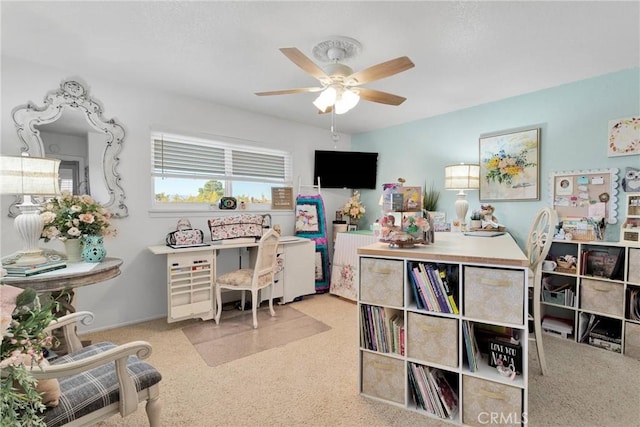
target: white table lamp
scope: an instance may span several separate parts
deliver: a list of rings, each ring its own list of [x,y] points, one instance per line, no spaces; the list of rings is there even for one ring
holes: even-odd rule
[[[16,261],[16,265],[33,265],[47,262],[38,245],[44,225],[40,215],[40,206],[32,202],[31,195],[55,195],[60,193],[58,179],[58,171],[61,160],[24,156],[0,156],[0,194],[9,194],[23,196],[23,202],[17,206],[21,213],[14,219],[14,225],[23,240],[23,249],[20,256]]]
[[[457,199],[455,203],[455,208],[457,219],[463,230],[466,224],[466,216],[469,206],[464,190],[475,190],[479,189],[479,165],[461,163],[461,164],[445,166],[445,189],[452,190],[458,190]]]

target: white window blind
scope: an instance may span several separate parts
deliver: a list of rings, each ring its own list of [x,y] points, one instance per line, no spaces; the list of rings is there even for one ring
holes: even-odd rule
[[[196,139],[164,134],[153,134],[152,176],[163,177],[200,178],[234,181],[236,180],[281,183],[290,183],[292,173],[291,156],[288,152],[243,145],[224,141]]]

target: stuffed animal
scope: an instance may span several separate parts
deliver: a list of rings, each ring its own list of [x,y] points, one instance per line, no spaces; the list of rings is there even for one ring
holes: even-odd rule
[[[481,211],[482,217],[484,221],[497,223],[498,219],[493,215],[494,211],[494,207],[491,205],[481,205]]]

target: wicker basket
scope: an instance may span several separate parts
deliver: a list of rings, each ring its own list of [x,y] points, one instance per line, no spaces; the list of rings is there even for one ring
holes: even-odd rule
[[[573,264],[573,263],[567,261],[557,260],[557,264],[559,268],[561,268],[565,270],[568,270],[572,268]]]
[[[572,240],[581,241],[592,241],[596,240],[596,236],[593,230],[591,229],[572,229],[572,230],[568,232],[572,234]]]

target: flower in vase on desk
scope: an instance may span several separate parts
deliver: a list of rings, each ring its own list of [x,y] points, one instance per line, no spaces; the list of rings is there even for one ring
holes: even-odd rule
[[[365,213],[365,208],[362,204],[360,200],[360,193],[357,191],[355,191],[352,196],[347,203],[343,206],[342,211],[343,215],[347,216],[351,219],[355,221],[359,221],[363,217]]]
[[[73,195],[64,191],[61,196],[53,198],[45,202],[41,214],[44,224],[42,235],[46,242],[55,238],[63,240],[70,239],[78,239],[85,235],[107,236],[115,234],[115,229],[111,228],[110,220],[111,214],[92,198],[87,195]]]

